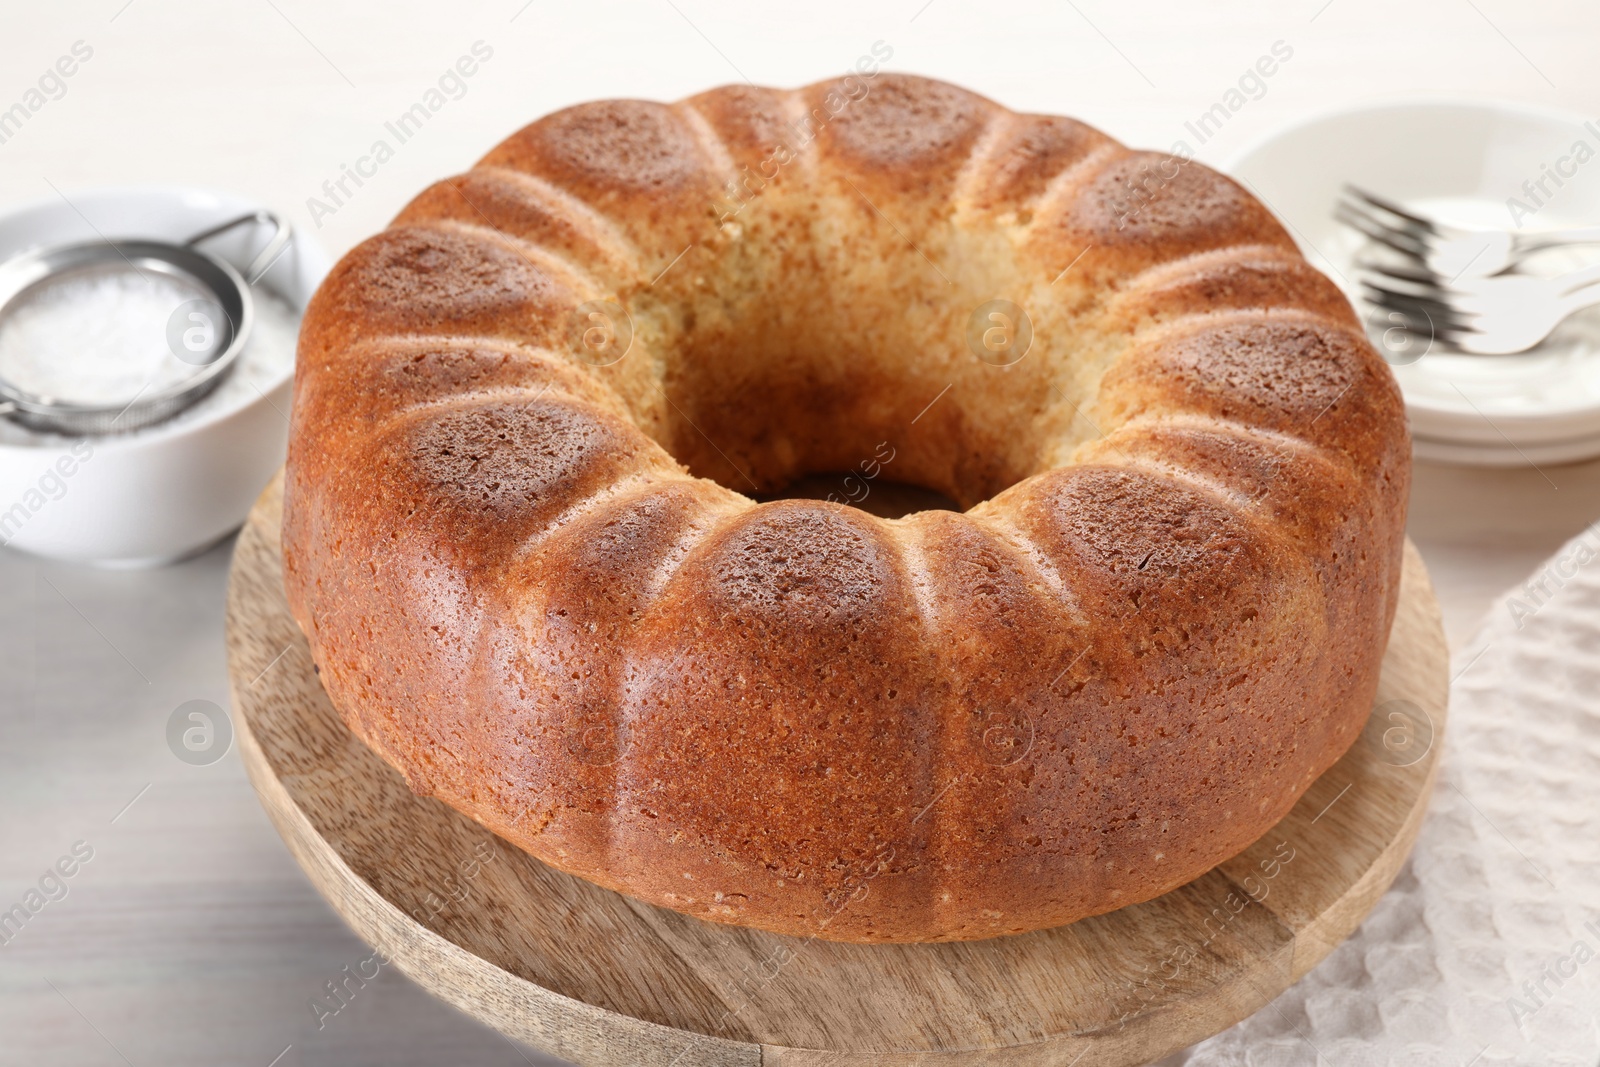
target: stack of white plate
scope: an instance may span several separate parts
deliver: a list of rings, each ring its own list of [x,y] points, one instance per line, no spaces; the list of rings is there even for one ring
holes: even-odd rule
[[[1318,117],[1279,132],[1238,156],[1227,169],[1282,217],[1311,261],[1338,282],[1367,321],[1370,337],[1390,361],[1405,393],[1417,457],[1464,464],[1509,466],[1576,461],[1600,455],[1600,307],[1570,317],[1546,342],[1526,353],[1503,356],[1460,355],[1430,338],[1397,330],[1384,313],[1361,301],[1352,263],[1367,240],[1335,221],[1332,211],[1346,181],[1454,225],[1521,232],[1600,225],[1600,121],[1516,104],[1429,102],[1370,106]],[[1529,272],[1559,274],[1600,260],[1600,247],[1545,252],[1526,266]]]

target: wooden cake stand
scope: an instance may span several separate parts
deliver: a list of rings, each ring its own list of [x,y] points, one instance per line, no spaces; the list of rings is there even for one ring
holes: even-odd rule
[[[1223,1030],[1277,996],[1354,930],[1395,877],[1419,830],[1439,758],[1446,710],[1448,655],[1436,601],[1416,550],[1407,544],[1402,592],[1372,720],[1351,750],[1312,786],[1291,813],[1243,854],[1159,899],[1060,928],[977,943],[866,946],[797,939],[704,922],[635,901],[547,867],[436,800],[415,797],[394,771],[345,728],[313,672],[307,644],[290,615],[281,583],[281,477],[260,498],[238,541],[229,590],[227,636],[239,746],[246,768],[273,823],[316,887],[356,933],[434,994],[508,1035],[588,1067],[994,1067],[1140,1065]]]

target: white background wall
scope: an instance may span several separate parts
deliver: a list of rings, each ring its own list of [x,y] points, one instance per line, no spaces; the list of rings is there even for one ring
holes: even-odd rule
[[[887,69],[933,75],[976,89],[1011,107],[1080,116],[1130,143],[1166,147],[1277,39],[1294,48],[1294,57],[1199,155],[1214,162],[1293,116],[1355,101],[1404,94],[1496,96],[1600,114],[1600,9],[1590,0],[1259,0],[1237,3],[987,2],[924,0],[735,4],[697,0],[561,3],[542,0],[359,3],[300,0],[7,2],[0,9],[0,107],[8,106],[77,39],[92,45],[94,56],[0,153],[0,202],[52,195],[46,179],[61,187],[143,181],[209,184],[272,201],[309,226],[304,201],[380,136],[382,123],[410,105],[477,39],[495,50],[462,99],[448,104],[319,234],[336,253],[383,225],[410,196],[438,177],[463,169],[506,134],[552,109],[605,95],[671,99],[737,79],[790,87],[843,71],[880,39],[895,50]]]

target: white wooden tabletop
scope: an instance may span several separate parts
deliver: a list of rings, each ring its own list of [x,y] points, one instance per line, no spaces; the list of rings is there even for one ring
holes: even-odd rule
[[[601,96],[671,99],[732,80],[792,86],[844,71],[876,45],[894,50],[886,69],[930,74],[971,87],[1016,108],[1077,115],[1132,143],[1167,147],[1278,41],[1293,56],[1198,154],[1215,162],[1295,116],[1365,99],[1440,94],[1539,102],[1600,117],[1600,9],[1590,0],[1258,0],[1229,4],[916,0],[740,4],[674,0],[556,4],[547,0],[357,3],[302,0],[73,0],[50,4],[0,1],[0,208],[93,186],[150,182],[201,185],[239,192],[278,206],[337,255],[376,229],[431,180],[461,170],[509,131],[557,107]],[[177,760],[165,741],[168,716],[186,700],[228,701],[220,624],[229,545],[170,569],[113,573],[44,562],[0,549],[0,912],[20,901],[64,856],[62,891],[0,948],[0,1065],[491,1065],[556,1062],[511,1044],[385,969],[332,1017],[309,1006],[329,982],[370,955],[311,890],[258,807],[234,753],[203,767]],[[1465,641],[1493,599],[1600,514],[1600,464],[1503,471],[1418,466],[1410,526],[1436,581],[1453,645]],[[491,54],[420,131],[330,213],[309,206],[379,135],[476,45]],[[91,53],[60,80],[44,76],[75,49]],[[20,102],[28,114],[7,127],[2,114]]]

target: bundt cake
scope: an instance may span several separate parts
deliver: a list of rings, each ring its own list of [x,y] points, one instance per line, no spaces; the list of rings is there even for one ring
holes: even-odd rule
[[[1234,182],[1184,157],[1133,151],[1073,119],[1018,114],[943,82],[881,73],[788,91],[729,86],[674,104],[611,100],[561,110],[510,136],[467,173],[432,186],[334,268],[306,313],[299,354],[283,528],[287,591],[328,693],[351,728],[408,780],[548,864],[649,903],[719,922],[856,942],[967,940],[1055,926],[1163,894],[1235,854],[1271,827],[1363,729],[1398,594],[1410,446],[1396,384],[1337,288],[1307,265],[1273,215]],[[931,487],[968,509],[879,518],[840,502],[752,498],[825,470]]]

